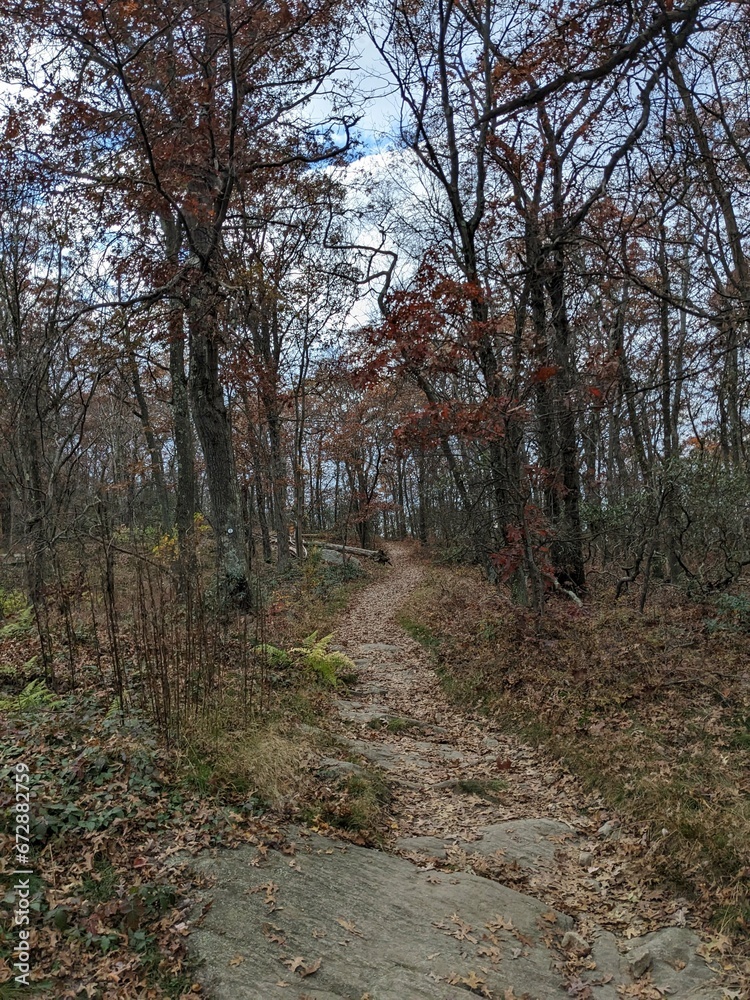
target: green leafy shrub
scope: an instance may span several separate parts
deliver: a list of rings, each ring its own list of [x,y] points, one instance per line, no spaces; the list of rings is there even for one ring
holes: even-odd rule
[[[319,639],[317,630],[304,639],[301,646],[292,648],[289,652],[305,667],[309,669],[324,683],[332,687],[339,687],[341,672],[350,674],[356,672],[356,665],[349,657],[338,651],[330,651],[328,647],[333,637],[333,633]]]
[[[0,616],[4,618],[10,617],[20,613],[28,607],[28,603],[26,598],[22,591],[16,589],[12,590],[6,590],[0,587]]]
[[[254,647],[253,652],[258,656],[267,660],[268,664],[273,667],[283,668],[291,665],[292,661],[288,653],[278,647],[272,645],[267,643],[263,643]]]
[[[31,632],[34,626],[33,615],[33,610],[30,604],[15,612],[14,612],[10,620],[0,628],[0,641],[12,640],[26,636]]]
[[[723,594],[716,601],[717,617],[706,620],[706,628],[709,633],[725,631],[736,632],[750,632],[750,599],[742,595]]]
[[[18,694],[0,699],[0,710],[5,711],[18,712],[33,711],[45,707],[55,707],[62,702],[47,688],[44,680],[34,679]]]

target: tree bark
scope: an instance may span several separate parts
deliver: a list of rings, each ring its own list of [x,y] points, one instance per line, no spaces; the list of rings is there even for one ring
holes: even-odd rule
[[[204,459],[216,548],[216,564],[219,587],[225,599],[240,605],[250,605],[251,595],[248,583],[247,550],[234,466],[230,424],[219,372],[219,341],[216,291],[211,280],[205,275],[192,287],[188,317],[190,340],[190,367],[189,384],[194,420]]]

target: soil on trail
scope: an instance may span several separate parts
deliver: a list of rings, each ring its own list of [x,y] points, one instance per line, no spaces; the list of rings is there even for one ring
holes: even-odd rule
[[[364,590],[337,630],[337,643],[357,664],[358,680],[347,696],[339,698],[329,728],[337,748],[318,762],[319,772],[332,787],[377,768],[390,790],[390,829],[385,854],[299,830],[289,831],[294,847],[255,853],[252,848],[196,861],[196,868],[215,879],[213,909],[193,937],[199,955],[206,959],[206,986],[216,999],[289,997],[325,1000],[459,1000],[467,995],[544,1000],[561,995],[611,1000],[621,997],[723,998],[735,995],[717,985],[710,946],[692,930],[689,903],[644,880],[637,864],[644,845],[623,833],[616,818],[553,760],[505,733],[487,719],[448,702],[424,651],[397,623],[398,610],[425,572],[406,546],[391,545],[388,576]]]

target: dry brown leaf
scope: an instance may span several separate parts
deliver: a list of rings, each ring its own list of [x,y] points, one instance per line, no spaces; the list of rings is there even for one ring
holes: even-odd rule
[[[354,922],[342,917],[340,917],[335,920],[341,927],[349,933],[361,937],[363,936],[360,930],[356,926]]]
[[[477,939],[471,935],[472,927],[461,919],[455,912],[450,918],[454,926],[454,930],[448,930],[447,933],[460,941],[466,940],[477,944]]]
[[[492,963],[496,964],[501,961],[502,955],[500,948],[493,945],[481,945],[477,952],[478,957],[484,957],[489,958]]]
[[[319,957],[313,962],[299,970],[299,974],[302,978],[315,974],[319,970],[322,964],[322,958]]]
[[[514,925],[510,919],[498,915],[492,921],[485,924],[485,927],[492,933],[496,933],[497,931],[504,930],[512,932],[515,931]]]
[[[470,971],[468,975],[462,978],[461,982],[465,985],[474,990],[479,989],[486,985],[486,980],[473,971]]]
[[[262,927],[262,932],[269,942],[283,945],[287,942],[282,929],[270,924],[264,924]]]
[[[719,934],[710,941],[701,943],[696,950],[697,954],[706,959],[711,960],[713,953],[722,954],[731,950],[732,944],[731,940],[726,936]]]

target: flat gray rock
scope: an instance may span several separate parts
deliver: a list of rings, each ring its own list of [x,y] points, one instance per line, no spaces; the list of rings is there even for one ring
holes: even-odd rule
[[[320,557],[323,562],[336,565],[352,564],[357,567],[361,567],[361,561],[354,556],[349,554],[345,554],[336,550],[322,548],[320,551]]]
[[[624,942],[624,953],[619,950],[616,937],[610,932],[601,930],[593,943],[591,955],[597,969],[582,974],[582,978],[591,985],[595,1000],[618,1000],[617,984],[630,982],[648,974],[653,985],[666,996],[681,1000],[720,1000],[725,996],[724,991],[715,984],[715,974],[698,954],[696,950],[700,943],[699,937],[688,928],[670,927]],[[608,984],[600,981],[609,975],[614,976]]]
[[[567,824],[545,819],[526,819],[505,822],[479,828],[480,840],[468,842],[461,842],[457,845],[467,854],[478,854],[489,857],[501,850],[503,860],[517,864],[521,867],[537,867],[554,859],[555,851],[560,848],[560,837],[571,839],[573,833]],[[396,843],[397,849],[407,852],[415,852],[442,859],[446,857],[446,847],[453,846],[454,838],[422,837],[400,838]]]
[[[618,1000],[617,984],[624,980],[630,979],[625,973],[625,965],[617,945],[617,939],[612,933],[602,930],[592,943],[591,959],[596,966],[594,970],[586,971],[581,974],[581,978],[591,986],[594,1000]]]
[[[366,993],[374,1000],[465,1000],[477,983],[499,997],[509,988],[530,1000],[547,1000],[566,995],[567,984],[559,971],[558,941],[573,925],[571,918],[559,912],[550,924],[548,906],[494,881],[467,873],[421,870],[407,860],[310,835],[302,840],[295,857],[272,850],[259,865],[255,848],[206,854],[189,862],[195,870],[215,880],[215,886],[202,891],[195,910],[212,900],[203,922],[192,930],[189,946],[203,964],[198,977],[213,1000],[361,1000]],[[603,931],[591,942],[594,967],[583,972],[594,1000],[617,1000],[617,986],[631,984],[634,963],[666,995],[684,1000],[721,1000],[724,993],[714,982],[714,975],[695,951],[700,939],[686,928],[668,928],[631,941],[623,955],[613,934]],[[415,838],[442,846],[440,838]]]
[[[402,852],[422,855],[443,860],[446,856],[448,847],[456,843],[449,838],[443,838],[428,836],[398,838],[395,843],[395,849]]]
[[[478,763],[481,759],[478,755],[455,749],[450,744],[431,741],[423,741],[411,739],[409,745],[412,750],[437,757],[445,761],[471,765]]]
[[[467,1000],[474,974],[499,997],[511,986],[517,994],[543,1000],[563,995],[564,980],[553,964],[560,958],[541,937],[550,937],[549,906],[499,884],[467,873],[422,872],[408,861],[370,849],[340,845],[319,836],[306,837],[295,858],[273,851],[255,868],[256,850],[247,848],[198,857],[191,866],[217,881],[197,903],[214,898],[204,922],[191,933],[190,946],[205,963],[199,975],[213,1000],[296,1000],[300,994],[319,1000],[360,1000],[366,992],[375,1000]],[[553,930],[562,933],[573,925],[569,917],[559,913]],[[318,970],[303,978],[299,974],[319,962]]]
[[[342,780],[353,775],[360,776],[366,773],[363,767],[355,763],[348,761],[344,761],[336,758],[329,757],[322,759],[316,771],[320,777],[332,780]]]
[[[392,714],[386,706],[375,704],[367,704],[346,699],[337,699],[335,705],[338,717],[343,720],[365,725],[375,720],[388,719]]]
[[[700,943],[699,937],[688,928],[669,927],[629,941],[627,951],[624,957],[625,962],[632,974],[650,972],[655,985],[671,996],[686,1000],[718,997],[723,995],[710,985],[715,975],[696,951]]]
[[[501,850],[505,860],[516,863],[521,867],[537,867],[554,859],[555,852],[562,847],[561,838],[565,838],[566,843],[575,838],[575,834],[567,824],[547,819],[523,819],[499,823],[480,828],[481,839],[467,844],[462,848],[468,853],[477,853],[488,857]]]
[[[392,771],[402,765],[424,769],[428,769],[432,766],[431,762],[407,751],[402,752],[393,749],[387,744],[364,740],[346,739],[346,743],[352,752],[359,754],[370,762],[386,771]]]
[[[358,695],[361,694],[377,696],[387,695],[388,691],[385,685],[376,681],[369,681],[356,684],[356,691]],[[367,661],[360,661],[366,665]],[[359,664],[360,660],[354,660]]]

